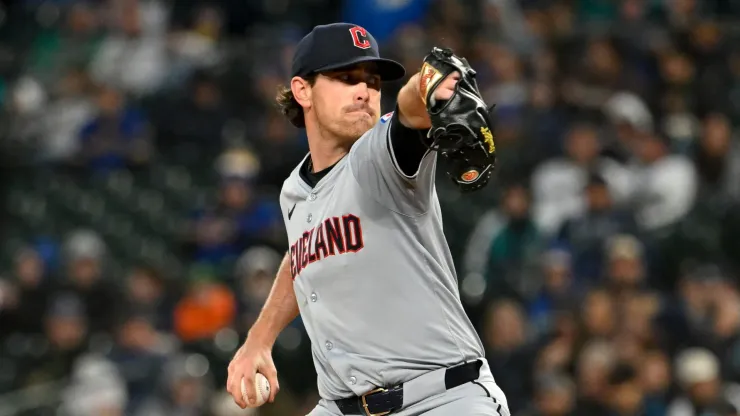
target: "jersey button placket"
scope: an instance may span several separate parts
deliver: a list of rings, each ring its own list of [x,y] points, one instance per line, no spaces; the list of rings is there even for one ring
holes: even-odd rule
[[[333,348],[333,343],[330,341],[326,341],[325,346],[325,347],[327,351],[331,351]]]
[[[350,377],[350,383],[353,385],[355,385],[357,381],[356,377],[355,376],[351,376],[353,377]]]
[[[312,302],[316,302],[318,298],[317,294],[314,291],[312,294],[311,292],[310,298]]]
[[[316,200],[317,198],[317,196],[315,192],[312,192],[308,195],[307,200],[307,201],[312,202]],[[311,223],[311,222],[313,218],[312,214],[308,214],[307,219],[307,223]]]

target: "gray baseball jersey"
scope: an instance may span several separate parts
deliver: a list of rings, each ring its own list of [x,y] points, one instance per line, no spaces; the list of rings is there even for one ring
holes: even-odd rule
[[[280,201],[290,243],[291,272],[301,316],[310,339],[320,395],[329,401],[365,393],[375,387],[397,385],[431,370],[483,357],[483,346],[460,302],[457,277],[443,231],[441,213],[434,183],[436,152],[427,152],[415,176],[406,176],[398,166],[389,140],[390,126],[397,119],[387,114],[355,143],[349,152],[312,189],[300,175],[300,163],[283,184]]]

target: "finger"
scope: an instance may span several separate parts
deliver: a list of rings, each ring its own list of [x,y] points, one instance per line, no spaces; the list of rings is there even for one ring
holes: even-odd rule
[[[454,92],[451,88],[438,88],[434,93],[434,98],[441,101],[448,100],[451,98]]]
[[[237,404],[243,409],[247,407],[247,403],[243,396],[241,388],[241,381],[245,374],[245,370],[253,368],[250,362],[243,360],[236,360],[232,362],[233,369],[230,374],[231,378],[229,386],[229,391]]]
[[[255,384],[255,374],[252,372],[244,375],[242,379],[244,383],[246,388],[247,398],[246,404],[252,405],[250,404],[256,403],[256,399],[257,395]],[[241,385],[240,388],[241,391]]]
[[[234,361],[232,360],[228,367],[228,373],[226,384],[227,392],[228,390],[231,394],[231,387],[233,380],[233,375],[235,371]]]
[[[445,88],[453,89],[454,87],[460,79],[460,77],[448,76],[443,82],[441,86]]]
[[[247,405],[243,398],[241,391],[240,381],[238,381],[242,379],[242,374],[239,372],[235,372],[232,377],[228,389],[229,393],[231,394],[235,402],[239,407],[243,409],[247,407]]]
[[[270,362],[260,371],[267,379],[269,383],[270,387],[270,394],[269,401],[273,402],[279,390],[279,385],[277,376],[277,372],[275,366]]]

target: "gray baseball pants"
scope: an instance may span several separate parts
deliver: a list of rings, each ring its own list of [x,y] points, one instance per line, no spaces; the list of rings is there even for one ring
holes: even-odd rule
[[[399,411],[392,413],[391,416],[416,416],[420,415],[429,416],[510,416],[507,400],[504,393],[491,378],[489,373],[489,377],[481,377],[478,381],[469,382],[446,391],[429,397],[415,403]],[[322,399],[308,416],[342,416],[342,414],[333,402]]]

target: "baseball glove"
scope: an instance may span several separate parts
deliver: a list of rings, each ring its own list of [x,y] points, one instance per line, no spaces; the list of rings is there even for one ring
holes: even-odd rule
[[[425,57],[420,76],[420,92],[431,119],[431,127],[427,135],[431,140],[430,149],[437,151],[447,160],[447,174],[462,192],[478,190],[488,183],[495,167],[495,148],[491,118],[492,106],[488,107],[482,98],[475,79],[476,72],[470,66],[465,58],[458,57],[449,49],[435,48]],[[460,72],[460,78],[457,83],[452,98],[439,102],[434,99],[434,92],[444,79],[455,71]]]

